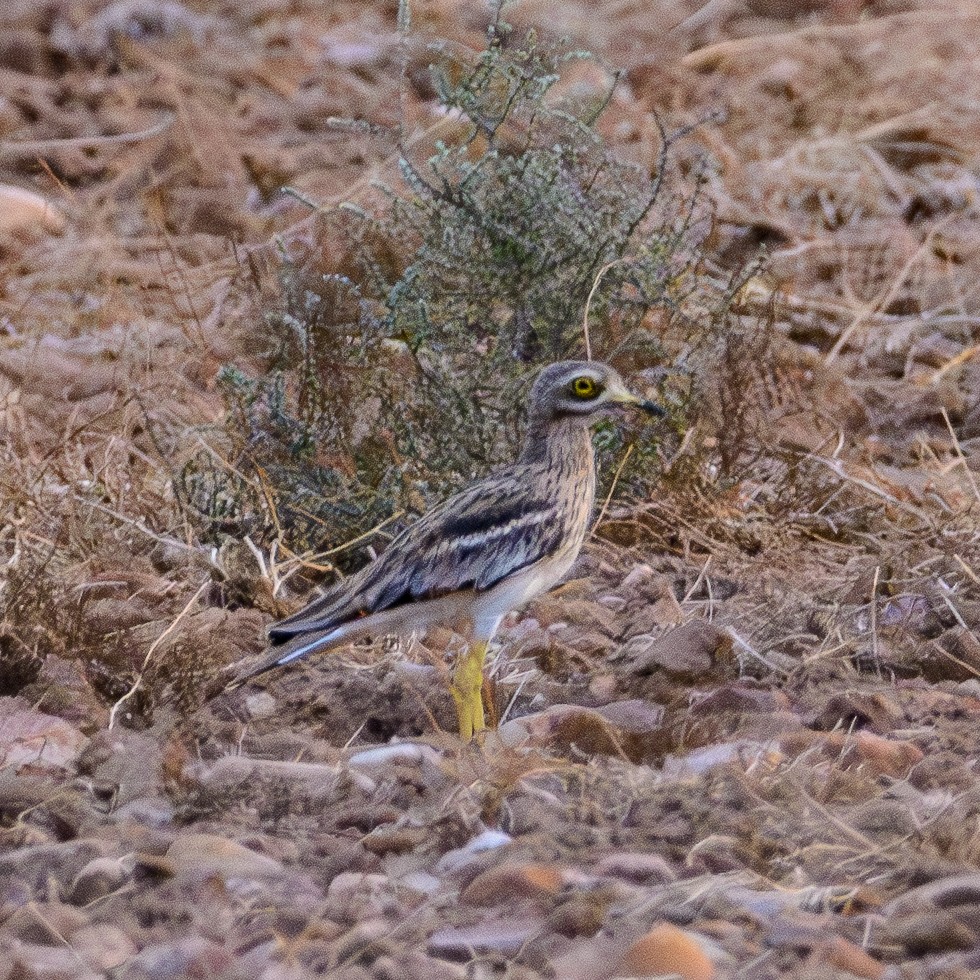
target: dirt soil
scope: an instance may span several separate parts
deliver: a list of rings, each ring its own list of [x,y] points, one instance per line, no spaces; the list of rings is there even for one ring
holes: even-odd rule
[[[328,127],[331,116],[408,124],[422,145],[440,123],[425,72],[433,39],[479,50],[487,17],[483,5],[416,0],[410,42],[400,43],[395,3],[291,0],[6,0],[0,10],[0,602],[0,978],[451,980],[455,978],[963,978],[980,976],[980,528],[980,120],[980,11],[971,0],[723,0],[651,3],[526,0],[507,9],[508,20],[595,51],[603,63],[568,82],[576,98],[600,98],[614,69],[624,74],[601,127],[611,146],[647,168],[657,161],[656,113],[676,125],[708,120],[691,138],[718,219],[706,249],[719,276],[766,247],[769,267],[739,297],[747,313],[771,307],[775,327],[750,392],[770,422],[766,438],[722,488],[707,463],[699,484],[668,485],[656,499],[609,507],[567,584],[513,615],[501,630],[486,694],[500,723],[479,747],[454,737],[443,638],[357,647],[220,695],[221,670],[262,650],[264,625],[304,600],[272,554],[242,542],[202,545],[170,492],[176,457],[203,443],[224,409],[215,376],[224,364],[250,364],[250,327],[276,301],[280,252],[343,249],[316,238],[309,210],[284,184],[325,207],[369,192],[373,178],[394,179],[397,161],[386,141]],[[726,432],[697,449],[725,454]]]

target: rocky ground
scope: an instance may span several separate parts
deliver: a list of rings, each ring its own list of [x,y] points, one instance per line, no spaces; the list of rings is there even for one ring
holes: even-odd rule
[[[484,978],[964,978],[980,975],[980,788],[977,772],[980,661],[978,197],[980,154],[980,14],[969,0],[514,3],[507,18],[596,51],[604,64],[573,79],[578,97],[594,98],[617,68],[624,77],[602,126],[611,146],[645,167],[657,162],[656,112],[676,125],[709,120],[692,136],[718,219],[705,248],[715,270],[733,269],[765,245],[770,262],[738,300],[748,312],[771,305],[773,325],[753,382],[768,432],[722,488],[709,461],[699,484],[668,484],[656,499],[610,505],[567,584],[512,616],[501,630],[486,694],[499,724],[479,748],[454,738],[443,637],[353,649],[218,695],[223,669],[261,650],[263,625],[300,602],[276,555],[242,544],[204,545],[172,500],[173,460],[222,416],[217,370],[250,361],[248,326],[275,302],[279,251],[323,248],[295,191],[324,205],[358,196],[397,162],[383,142],[326,126],[331,116],[411,123],[423,144],[440,123],[423,77],[432,39],[479,49],[487,14],[479,5],[418,0],[406,48],[390,2],[7,0],[0,12],[0,543],[0,980],[35,978]],[[700,459],[727,449],[704,436]]]

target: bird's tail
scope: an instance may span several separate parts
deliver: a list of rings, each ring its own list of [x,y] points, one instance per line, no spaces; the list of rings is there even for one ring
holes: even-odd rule
[[[233,691],[257,676],[302,658],[318,650],[322,651],[339,645],[346,640],[351,632],[350,624],[344,624],[331,630],[311,636],[309,633],[297,636],[289,641],[271,649],[268,654],[234,678],[225,688],[226,691]]]

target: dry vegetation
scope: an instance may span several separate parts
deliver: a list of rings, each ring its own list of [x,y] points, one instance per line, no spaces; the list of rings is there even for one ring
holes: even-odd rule
[[[980,972],[980,783],[975,772],[980,706],[980,232],[980,14],[969,0],[724,0],[597,4],[524,0],[506,8],[512,54],[533,27],[554,82],[529,91],[520,113],[477,139],[443,104],[482,91],[464,110],[486,120],[501,89],[475,85],[491,13],[481,5],[416,0],[407,31],[393,2],[6,0],[0,21],[0,978],[479,978],[606,980],[615,976],[965,978]],[[454,740],[445,662],[452,637],[353,648],[227,696],[219,693],[227,666],[261,650],[263,627],[331,577],[358,565],[434,498],[512,452],[526,380],[543,359],[580,350],[583,300],[608,265],[594,300],[593,345],[671,406],[667,425],[601,436],[608,503],[571,581],[505,624],[489,692],[500,726],[480,750]],[[505,214],[490,151],[523,176],[528,202],[549,201],[525,228],[528,248],[482,251],[481,216],[510,243],[527,207]],[[454,174],[476,159],[489,175],[470,199],[454,196]],[[664,187],[648,213],[636,201],[662,174]],[[573,202],[586,164],[599,176]],[[557,153],[579,135],[580,156]]]

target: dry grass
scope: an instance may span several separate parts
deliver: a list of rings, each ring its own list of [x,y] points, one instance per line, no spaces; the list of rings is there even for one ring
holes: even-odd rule
[[[480,756],[448,749],[443,650],[353,650],[315,670],[274,679],[250,706],[207,699],[226,665],[260,649],[263,627],[341,563],[332,547],[290,552],[267,474],[237,471],[233,447],[213,436],[227,408],[216,378],[228,364],[254,374],[265,361],[258,321],[281,302],[281,256],[343,265],[351,247],[281,185],[323,205],[379,202],[373,179],[394,180],[398,156],[382,138],[328,128],[330,117],[363,117],[379,130],[408,119],[407,144],[423,158],[453,127],[435,113],[426,39],[476,48],[485,25],[452,3],[418,4],[414,41],[402,46],[389,6],[365,3],[236,6],[170,5],[154,20],[94,0],[71,4],[58,39],[33,3],[9,5],[0,71],[0,181],[34,189],[59,209],[67,224],[0,231],[0,689],[96,737],[77,770],[97,788],[106,731],[169,768],[154,792],[175,807],[179,823],[250,838],[319,875],[317,923],[344,924],[354,913],[326,889],[340,870],[388,875],[388,905],[360,896],[377,920],[399,910],[414,953],[445,923],[442,897],[403,907],[395,872],[449,875],[437,863],[487,825],[508,830],[517,858],[561,867],[564,891],[513,912],[563,924],[555,950],[581,940],[560,910],[602,856],[632,850],[661,856],[683,879],[667,886],[623,885],[601,921],[648,926],[666,916],[710,932],[747,975],[812,977],[829,968],[796,926],[810,917],[880,960],[939,969],[963,934],[938,951],[885,901],[977,864],[976,720],[980,617],[977,213],[980,78],[969,46],[980,25],[972,4],[868,3],[854,24],[839,3],[792,17],[776,3],[607,5],[601,22],[588,4],[520,3],[514,22],[560,28],[625,74],[600,128],[614,152],[652,173],[660,147],[654,111],[682,126],[717,113],[677,155],[678,188],[690,190],[702,174],[715,213],[702,272],[722,292],[763,244],[766,264],[736,291],[733,318],[648,316],[642,326],[677,359],[669,379],[644,362],[682,420],[658,436],[662,480],[629,503],[610,498],[572,590],[532,609],[521,622],[521,660],[495,663],[496,705],[507,721],[555,704],[637,699],[663,706],[664,724],[640,737],[602,721],[608,752],[585,753],[579,743],[601,726],[525,749],[491,746]],[[376,779],[352,763],[338,799],[289,781],[209,790],[187,760],[236,754],[343,769],[360,747],[423,732],[429,762],[398,762]],[[729,628],[733,643],[700,674],[634,675],[616,654],[634,635],[657,637],[656,589],[623,582],[643,562],[689,618]],[[62,776],[13,776],[0,772],[4,848],[60,842],[107,827]],[[247,485],[259,523],[253,537],[229,540],[218,521],[205,534],[174,486],[189,459]],[[139,909],[161,934],[204,930],[198,905],[177,884],[140,884]],[[226,891],[236,951],[277,934],[259,910]],[[296,963],[354,963],[363,950],[298,930]],[[391,825],[428,835],[417,854],[382,860],[362,842]],[[557,96],[589,105],[609,80],[605,65],[569,79]],[[629,468],[650,445],[630,436],[605,474],[636,490]],[[528,976],[551,960],[538,932],[517,955]],[[453,888],[498,860],[472,855]],[[296,912],[279,894],[261,902]]]
[[[719,266],[731,263],[751,211],[750,236],[772,243],[764,281],[754,279],[738,294],[749,320],[721,326],[696,365],[702,417],[660,446],[668,461],[663,494],[631,511],[607,508],[602,534],[735,568],[751,554],[787,569],[794,594],[814,594],[812,570],[832,584],[861,555],[884,570],[879,585],[900,595],[936,595],[959,628],[972,626],[974,538],[963,518],[977,496],[966,429],[973,376],[972,252],[965,246],[974,211],[970,165],[979,137],[955,108],[972,99],[973,75],[939,70],[942,40],[959,43],[972,14],[930,11],[842,26],[799,27],[773,39],[743,38],[671,65],[674,114],[703,112],[705,85],[723,79],[728,118],[697,135],[715,164],[709,186],[720,218],[710,243]],[[70,221],[62,237],[22,232],[3,246],[9,274],[3,304],[8,336],[0,361],[9,451],[3,465],[8,632],[29,676],[39,649],[90,651],[84,635],[94,576],[107,581],[123,566],[158,577],[152,611],[120,631],[112,672],[137,670],[159,624],[170,621],[205,573],[214,581],[208,604],[249,604],[276,613],[285,583],[302,571],[317,575],[331,567],[332,551],[305,556],[252,548],[252,556],[201,538],[173,497],[174,477],[223,408],[212,380],[222,363],[249,363],[247,320],[260,316],[278,288],[268,235],[308,249],[313,228],[301,205],[270,190],[286,181],[318,200],[337,200],[357,154],[361,188],[395,163],[389,152],[358,135],[340,142],[311,129],[311,120],[346,115],[387,123],[363,102],[366,70],[376,106],[398,90],[393,25],[374,35],[368,66],[330,71],[318,101],[300,95],[313,67],[299,49],[280,57],[247,48],[245,27],[264,18],[246,11],[206,54],[194,45],[215,26],[206,15],[152,26],[157,47],[132,44],[107,20],[79,11],[67,77],[88,77],[88,58],[105,58],[126,70],[94,81],[84,111],[66,119],[45,73],[19,74],[16,106],[46,123],[12,130],[4,165],[10,179],[29,182],[58,200]],[[614,101],[609,122],[625,154],[646,153],[644,111],[663,102],[659,73],[631,60],[624,37],[661,29],[624,8],[592,39],[601,54],[627,64],[632,94]],[[215,115],[207,73],[234,60],[253,85],[237,114]],[[42,570],[55,595],[77,595],[75,614],[46,615],[42,588],[26,606],[16,586],[20,568]],[[427,32],[474,40],[443,10],[424,15],[408,53],[412,77]],[[828,92],[815,83],[830,45],[845,42],[856,66]],[[304,30],[344,38],[337,25],[374,15],[353,9],[304,14]],[[887,83],[901,64],[866,55],[895,36],[917,71],[901,90]],[[401,93],[425,133],[425,88],[413,81]],[[281,523],[268,488],[244,475],[271,527]],[[759,97],[781,110],[763,121],[747,109]],[[116,586],[110,601],[133,602],[145,587]],[[212,446],[209,463],[225,473],[236,464]],[[780,77],[764,69],[775,43],[783,57]],[[798,566],[779,557],[802,547],[814,557]],[[767,312],[758,301],[774,278],[780,289]],[[915,562],[902,567],[905,542],[916,539]],[[882,377],[890,394],[881,399],[867,376]],[[603,80],[579,78],[579,95]],[[160,70],[166,83],[147,92]]]
[[[973,75],[938,70],[971,23],[969,10],[873,18],[855,26],[803,26],[767,39],[741,38],[654,70],[632,59],[626,39],[663,28],[624,7],[591,40],[600,54],[627,66],[630,95],[615,99],[606,126],[619,150],[652,168],[645,110],[663,105],[662,71],[672,72],[674,117],[705,112],[704,86],[723,79],[727,120],[696,135],[715,165],[708,185],[720,217],[709,245],[720,268],[731,262],[748,233],[772,245],[764,279],[752,279],[738,294],[747,320],[718,326],[695,364],[701,418],[664,441],[665,491],[633,509],[607,508],[600,532],[610,540],[660,549],[739,574],[749,555],[784,571],[789,605],[820,606],[859,558],[880,570],[865,629],[837,622],[821,643],[850,653],[869,636],[878,671],[880,606],[913,595],[951,628],[973,626],[975,539],[964,516],[977,497],[965,428],[973,379],[972,253],[964,246],[974,211],[970,165],[979,136],[956,109],[972,98]],[[212,580],[205,606],[280,611],[286,583],[331,569],[334,550],[301,556],[275,545],[243,551],[200,536],[173,494],[174,478],[223,409],[212,379],[223,363],[250,364],[247,321],[260,316],[278,289],[268,237],[274,230],[289,248],[310,248],[314,228],[300,203],[272,192],[284,182],[323,202],[369,193],[369,175],[391,175],[396,160],[378,141],[346,134],[343,143],[310,127],[330,115],[391,121],[371,110],[399,91],[394,25],[374,35],[366,63],[330,71],[316,100],[302,94],[313,67],[300,47],[281,56],[248,48],[245,28],[265,15],[244,12],[213,50],[195,47],[216,26],[206,15],[151,26],[156,47],[130,43],[110,19],[77,12],[67,77],[88,77],[88,59],[105,59],[126,69],[95,81],[83,110],[67,119],[44,72],[18,74],[17,107],[46,123],[12,130],[4,163],[9,175],[56,197],[70,220],[64,236],[22,232],[3,246],[10,275],[3,301],[8,337],[0,362],[10,452],[4,461],[6,616],[15,687],[29,677],[44,649],[84,659],[110,642],[104,694],[112,704],[204,575]],[[401,108],[428,134],[426,90],[415,78],[427,34],[474,42],[477,35],[436,6],[416,22]],[[253,86],[236,113],[215,116],[208,72],[234,61]],[[347,42],[338,25],[374,17],[366,7],[304,13],[304,30]],[[828,91],[816,84],[831,45],[845,43],[856,65]],[[867,55],[895,37],[918,70],[901,89],[888,83],[902,65]],[[91,639],[115,601],[147,607],[106,640]],[[259,475],[242,475],[268,525],[279,529],[278,503]],[[139,569],[155,583],[100,586],[105,599],[93,599],[93,581],[110,582],[122,567]],[[782,644],[772,621],[744,631],[753,648]],[[584,74],[561,97],[598,91],[604,78]],[[234,472],[234,460],[212,446],[206,456],[215,471]],[[17,575],[49,582],[26,602]],[[747,108],[762,97],[775,109],[764,121]],[[861,379],[871,373],[890,385],[886,399]],[[779,76],[765,68],[775,43],[783,56]],[[674,35],[663,51],[677,56],[690,41]],[[758,304],[773,280],[780,288],[767,310]],[[30,30],[31,14],[22,10],[13,20]],[[361,176],[350,195],[352,157]],[[364,104],[366,71],[374,102]],[[535,18],[527,4],[514,20]]]

